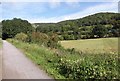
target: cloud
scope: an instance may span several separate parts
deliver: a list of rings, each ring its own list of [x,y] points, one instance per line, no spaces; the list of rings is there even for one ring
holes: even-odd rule
[[[113,3],[105,3],[98,5],[87,8],[85,10],[75,13],[62,16],[58,17],[46,18],[35,19],[33,21],[33,19],[29,21],[33,23],[35,22],[42,23],[55,22],[55,23],[58,22],[65,20],[74,19],[85,17],[85,16],[93,14],[100,12],[117,12],[118,11],[117,6],[118,8],[117,4],[119,4],[115,2]]]
[[[71,7],[78,7],[79,5],[79,0],[48,0],[50,7],[50,8],[54,8],[52,9],[59,7],[61,4],[62,3],[64,2],[65,4]]]
[[[39,17],[38,19],[37,15],[41,15],[39,14],[43,12],[46,10],[44,4],[42,6],[42,2],[40,6],[39,4],[40,3],[35,2],[37,3],[30,3],[33,5],[31,5],[27,2],[28,3],[23,3],[15,4],[18,2],[12,2],[11,1],[12,5],[9,5],[5,6],[2,10],[4,14],[3,17],[6,17],[3,19],[8,19],[8,18],[10,19],[15,17],[25,19],[30,21],[28,22],[34,23],[36,22],[41,23],[56,22],[62,21],[65,20],[74,19],[81,18],[85,16],[100,12],[117,12],[118,10],[118,3],[116,2],[107,3],[103,3],[98,5],[89,7],[81,11],[75,13],[64,15],[57,17],[59,16],[47,18],[48,17]],[[50,8],[56,8],[61,5],[61,2],[57,2],[58,5],[57,6],[55,0],[53,0],[51,4],[51,1],[50,3],[52,7]],[[67,0],[66,3],[67,4],[71,6],[74,6],[72,5],[73,3],[71,2],[68,1],[74,1],[72,0]],[[77,2],[79,0],[76,0],[76,3],[75,1],[74,4],[78,4],[78,2]],[[25,8],[29,8],[30,5],[30,9],[27,9]],[[27,11],[30,10],[30,12]],[[34,15],[32,14],[33,12],[34,14]],[[39,6],[37,6],[38,4]]]
[[[50,9],[51,8],[58,8],[56,7],[60,6],[61,2],[60,1],[56,2],[56,0],[51,0],[51,2],[49,2]]]
[[[46,11],[46,7],[44,7],[45,4],[44,3],[40,3],[34,2],[35,3],[31,2],[33,3],[29,2],[6,2],[8,3],[4,2],[2,5],[2,11],[3,15],[1,16],[5,19],[8,19],[16,17],[22,18],[31,17],[32,15],[33,18],[40,14],[41,13],[45,12]]]
[[[120,0],[1,0],[1,2],[118,2]]]
[[[82,11],[72,14],[68,15],[69,16],[64,16],[66,20],[69,19],[74,19],[82,17],[96,13],[101,12],[117,12],[118,8],[117,10],[117,3],[105,3],[91,7],[88,8]]]

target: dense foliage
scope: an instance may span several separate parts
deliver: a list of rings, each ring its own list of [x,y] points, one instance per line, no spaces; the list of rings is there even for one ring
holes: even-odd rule
[[[14,38],[14,39],[25,42],[38,44],[39,45],[51,48],[55,48],[59,47],[58,40],[59,42],[59,39],[57,35],[58,34],[51,33],[48,35],[44,33],[36,32],[31,32],[33,33],[29,36],[26,34],[21,32],[21,33],[16,34]]]
[[[39,31],[45,33],[53,32],[58,34],[59,35],[61,39],[66,40],[72,39],[71,40],[84,38],[84,39],[88,38],[101,37],[118,37],[119,35],[120,18],[120,14],[118,13],[97,13],[97,14],[86,16],[86,17],[74,20],[69,20],[56,23],[38,23],[32,24],[36,27],[36,31]],[[96,27],[103,30],[100,30],[100,32],[97,31],[97,32],[91,32],[95,30],[93,29],[96,29]],[[98,32],[99,34],[98,33],[96,37],[96,34]]]
[[[28,34],[30,34],[33,30],[33,28],[31,24],[26,20],[24,20],[15,18],[11,20],[3,20],[2,23],[2,38],[4,39],[9,38],[13,38],[17,33],[21,33],[22,32]]]
[[[94,27],[92,31],[93,35],[95,35],[99,37],[103,37],[107,34],[108,30],[103,26],[102,25],[98,25]]]
[[[2,38],[2,23],[0,21],[0,38]]]
[[[104,54],[93,55],[87,54],[87,56],[84,55],[82,59],[80,55],[79,59],[75,60],[69,59],[61,59],[59,65],[58,63],[59,67],[60,72],[59,70],[59,72],[67,78],[76,79],[87,79],[91,78],[98,79],[114,79],[118,78],[118,66],[117,68],[118,62],[118,58],[117,54],[116,57],[113,53],[113,55],[109,54],[104,55]]]

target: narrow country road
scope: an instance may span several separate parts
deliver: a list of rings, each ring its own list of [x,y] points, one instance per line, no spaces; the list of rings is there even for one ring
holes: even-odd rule
[[[33,63],[21,52],[14,46],[8,42],[4,40],[3,43],[3,74],[2,78],[5,79],[53,79],[48,76],[47,75],[44,71],[41,70]]]

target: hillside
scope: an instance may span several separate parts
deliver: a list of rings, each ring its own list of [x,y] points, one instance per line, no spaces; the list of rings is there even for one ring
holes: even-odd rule
[[[120,13],[95,13],[97,14],[90,15],[79,19],[71,20],[62,21],[57,23],[34,23],[32,24],[27,21],[28,20],[23,20],[19,18],[14,18],[11,20],[3,20],[2,23],[2,37],[3,39],[10,38],[14,37],[16,34],[22,32],[27,34],[31,32],[35,31],[48,34],[49,36],[52,33],[57,34],[61,40],[71,40],[86,39],[95,38],[112,37],[119,37],[119,35],[120,29],[119,31],[120,23]]]
[[[88,26],[100,24],[105,24],[103,25],[107,24],[111,24],[111,21],[115,20],[120,18],[119,14],[120,15],[119,13],[111,13],[105,12],[107,13],[98,13],[84,17],[79,19],[71,20],[63,21],[58,23],[63,23],[61,24],[65,23],[63,24],[67,23],[65,24],[72,22],[73,22],[79,26]]]
[[[66,40],[69,39],[74,39],[89,38],[94,38],[95,36],[98,37],[112,37],[110,36],[115,37],[120,35],[118,35],[119,33],[119,28],[120,22],[119,24],[120,18],[120,14],[118,13],[95,13],[97,14],[90,15],[79,19],[71,20],[62,21],[57,23],[34,23],[34,26],[38,27],[36,29],[36,31],[39,31],[45,33],[53,32],[58,34],[61,38],[62,39]],[[98,35],[93,33],[93,29],[97,26],[102,27],[106,29],[105,34],[101,36]]]

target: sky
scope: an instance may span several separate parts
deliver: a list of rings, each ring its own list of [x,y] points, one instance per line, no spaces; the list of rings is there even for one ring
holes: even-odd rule
[[[118,4],[117,0],[113,0],[109,1],[107,0],[102,1],[97,0],[99,1],[91,0],[93,1],[86,0],[86,2],[83,1],[73,0],[59,1],[61,0],[55,1],[56,0],[49,1],[43,0],[45,1],[34,1],[36,0],[30,2],[26,1],[25,0],[20,2],[21,1],[10,0],[6,0],[8,1],[1,1],[0,8],[0,21],[8,19],[19,18],[27,20],[32,23],[54,23],[66,20],[76,19],[80,18],[93,14],[101,12],[112,12],[117,13],[118,11]]]

